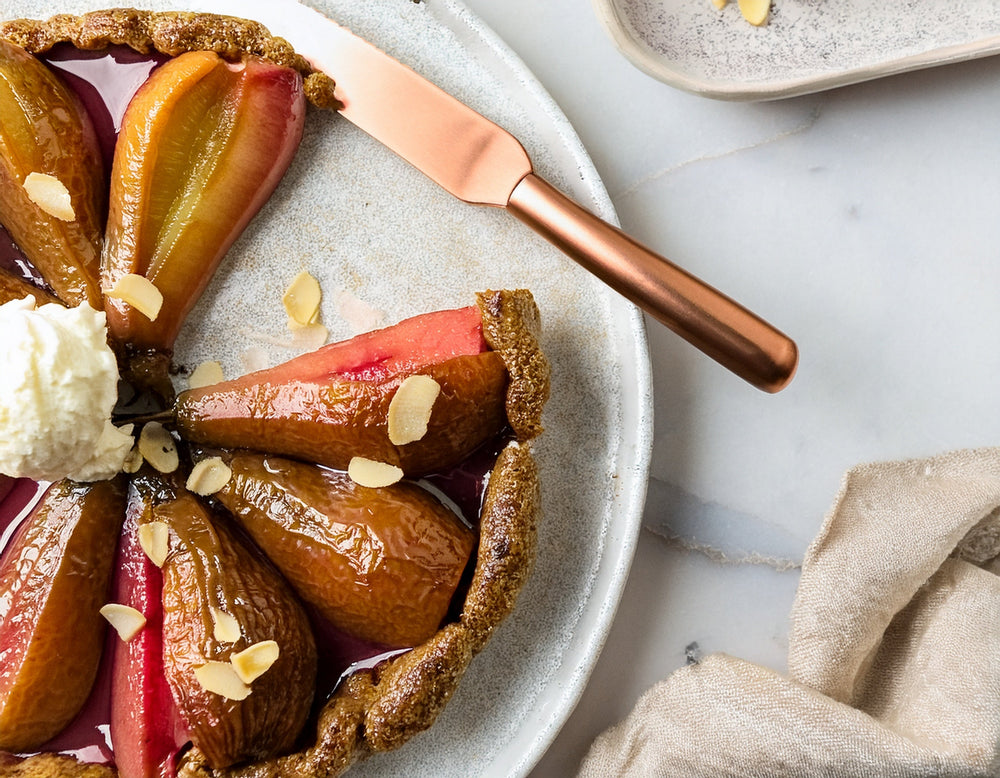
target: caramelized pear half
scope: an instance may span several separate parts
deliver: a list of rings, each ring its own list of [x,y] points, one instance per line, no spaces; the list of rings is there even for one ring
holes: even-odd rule
[[[476,541],[474,533],[432,494],[411,481],[376,489],[360,486],[343,473],[291,460],[241,452],[228,459],[232,476],[216,497],[227,507],[298,592],[333,625],[364,640],[396,647],[412,647],[433,636],[444,620]]]
[[[508,375],[503,359],[485,345],[479,309],[471,307],[422,315],[341,343],[332,344],[273,368],[249,374],[241,378],[182,393],[175,404],[178,432],[190,441],[222,448],[245,448],[286,455],[345,471],[354,456],[398,466],[410,477],[451,467],[499,433],[506,424],[505,405]],[[399,446],[389,439],[389,408],[398,386],[410,375],[427,375],[439,384],[440,392],[432,407],[426,433],[420,439]]]
[[[237,63],[227,62],[213,52],[198,51],[181,54],[155,71],[132,98],[124,116],[112,167],[109,220],[102,262],[102,286],[107,293],[129,275],[145,276],[162,295],[162,306],[154,318],[124,299],[111,297],[105,302],[111,336],[138,349],[169,351],[186,316],[202,293],[229,248],[272,193],[291,162],[302,135],[305,113],[302,77],[295,71],[249,55]]]
[[[0,39],[0,222],[62,301],[75,306],[85,302],[98,310],[102,307],[99,278],[105,202],[103,166],[97,136],[87,114],[73,92],[46,65],[17,46]],[[24,183],[35,173],[57,180],[70,196],[71,218],[59,218],[30,197]]]
[[[151,477],[138,487],[154,490],[152,518],[169,526],[169,550],[162,567],[163,645],[165,675],[182,719],[195,746],[215,770],[242,762],[266,759],[291,750],[307,718],[313,698],[317,663],[315,642],[306,613],[283,578],[261,554],[241,540],[224,519],[183,488],[171,488]],[[236,655],[260,643],[276,647],[276,658],[258,678],[233,682]]]
[[[98,670],[107,625],[98,611],[107,602],[118,535],[124,513],[124,490],[116,480],[85,484],[63,481],[51,486],[20,528],[0,563],[0,668],[0,749],[16,753],[37,748],[63,730],[85,704]]]

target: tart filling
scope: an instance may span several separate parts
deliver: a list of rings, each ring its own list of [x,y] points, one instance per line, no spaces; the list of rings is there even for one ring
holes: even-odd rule
[[[88,484],[61,479],[32,498],[30,482],[18,481],[1,505],[11,538],[0,559],[0,646],[12,646],[12,660],[0,674],[0,765],[6,773],[161,775],[336,775],[372,753],[396,748],[435,721],[467,667],[511,609],[534,561],[540,487],[531,448],[550,388],[537,307],[528,291],[484,291],[469,308],[426,314],[244,377],[175,393],[170,377],[173,337],[230,245],[277,184],[299,141],[304,100],[334,109],[333,82],[254,22],[204,14],[117,10],[0,24],[0,222],[16,240],[32,273],[0,272],[0,299],[103,306],[123,379],[151,404],[133,417],[138,439],[119,476]],[[121,46],[156,56],[151,76],[128,103],[111,156],[110,212],[105,226],[81,230],[78,215],[100,226],[108,194],[84,173],[103,152],[87,110],[36,56],[66,43],[87,51]],[[53,646],[74,638],[74,619],[85,621],[89,640],[69,664],[73,681],[44,688]],[[70,743],[87,722],[109,723],[114,753],[84,753]],[[72,144],[52,138],[47,158],[33,157],[46,117],[55,110]],[[33,172],[48,178],[30,192],[21,183]],[[18,224],[41,224],[45,241]],[[256,129],[244,116],[281,125]],[[203,212],[215,217],[207,233],[199,226]],[[102,650],[104,619],[114,628]],[[31,730],[40,717],[52,731]]]

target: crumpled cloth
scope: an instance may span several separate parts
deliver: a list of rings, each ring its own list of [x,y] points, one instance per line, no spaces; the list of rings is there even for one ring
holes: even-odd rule
[[[625,720],[596,738],[581,767],[580,778],[619,776],[721,777],[726,776],[871,776],[894,778],[1000,776],[1000,463],[1000,448],[957,451],[928,459],[862,465],[849,470],[819,534],[807,550],[790,619],[788,674],[718,653],[678,670],[645,693]]]

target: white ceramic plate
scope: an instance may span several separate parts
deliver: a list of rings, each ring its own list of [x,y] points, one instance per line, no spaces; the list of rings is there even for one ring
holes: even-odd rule
[[[544,514],[537,567],[513,615],[477,659],[436,726],[397,752],[373,758],[355,769],[358,775],[453,776],[513,776],[526,774],[547,747],[576,702],[602,646],[630,566],[643,508],[651,442],[651,384],[643,321],[634,309],[503,212],[460,204],[338,116],[313,111],[299,155],[278,191],[236,246],[181,335],[176,358],[185,365],[220,358],[229,376],[243,372],[249,363],[273,363],[292,356],[279,295],[300,268],[319,276],[325,293],[322,316],[334,339],[427,310],[470,304],[477,289],[531,287],[543,313],[546,349],[553,366],[553,397],[545,413],[546,431],[536,449],[542,472]],[[541,174],[609,221],[615,218],[610,201],[574,131],[538,83],[495,35],[458,2],[415,3],[410,0],[321,0],[315,7],[359,32],[513,132],[524,143]],[[4,0],[4,15],[40,17],[108,6],[107,0],[16,0]],[[201,0],[196,6],[253,16],[253,1]],[[194,3],[147,2],[135,3],[142,8],[193,7]],[[296,29],[273,30],[295,43]]]
[[[688,91],[719,99],[742,100],[774,99],[813,92],[911,70],[991,55],[1000,51],[1000,4],[989,0],[772,0],[770,23],[757,29],[742,19],[735,0],[719,11],[707,0],[592,0],[595,10],[619,49],[638,67],[662,81]]]

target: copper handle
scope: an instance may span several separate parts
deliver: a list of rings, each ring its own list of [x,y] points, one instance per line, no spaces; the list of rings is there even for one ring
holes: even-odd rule
[[[782,333],[731,299],[635,241],[620,230],[592,215],[533,173],[529,173],[512,191],[507,207],[510,212],[625,297],[693,345],[748,382],[767,392],[777,392],[789,383],[795,371],[798,355],[795,343]]]

